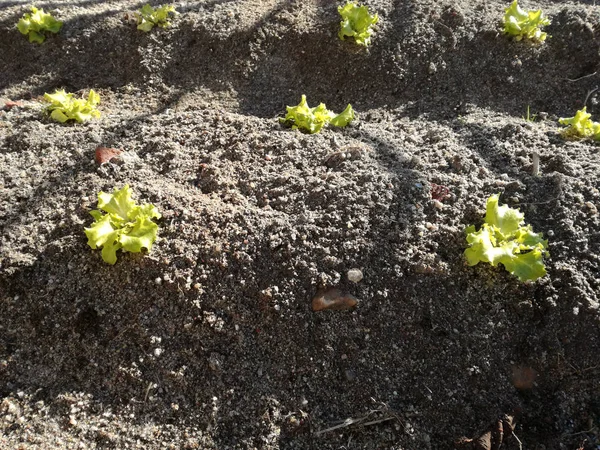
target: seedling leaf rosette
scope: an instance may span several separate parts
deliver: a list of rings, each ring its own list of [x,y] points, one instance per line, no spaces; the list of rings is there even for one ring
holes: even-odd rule
[[[100,101],[100,96],[94,90],[90,90],[87,99],[81,99],[73,98],[75,94],[68,93],[64,90],[56,90],[54,94],[44,93],[44,100],[50,103],[46,109],[50,116],[53,120],[62,123],[72,120],[81,123],[89,120],[94,117],[96,118],[100,117],[100,113],[96,108]]]
[[[148,33],[154,26],[158,26],[165,29],[171,25],[170,18],[170,14],[176,15],[177,13],[173,5],[164,5],[155,9],[147,3],[137,13],[138,24],[137,29]]]
[[[359,6],[353,2],[348,2],[346,5],[338,7],[338,11],[342,18],[340,25],[340,29],[337,36],[343,41],[346,37],[353,37],[356,43],[366,47],[370,44],[371,36],[373,32],[373,26],[377,23],[379,19],[377,14],[371,15],[366,6]]]
[[[511,208],[506,205],[499,206],[499,195],[493,195],[487,199],[485,222],[478,232],[474,225],[466,228],[466,239],[469,245],[464,254],[469,265],[473,266],[481,262],[486,262],[495,267],[500,262],[510,273],[518,277],[521,282],[533,281],[545,275],[546,271],[543,260],[543,256],[549,256],[547,240],[543,239],[541,233],[534,233],[530,225],[524,225],[524,216],[519,210]]]
[[[63,23],[57,20],[49,13],[45,13],[43,9],[38,9],[32,5],[31,9],[31,13],[25,13],[24,15],[19,21],[17,25],[18,30],[24,35],[27,35],[30,43],[42,43],[45,41],[47,32],[52,33],[58,33],[62,27]]]
[[[549,19],[545,17],[541,10],[533,11],[525,11],[519,6],[517,0],[514,0],[509,7],[505,9],[505,13],[503,21],[504,29],[504,33],[514,37],[517,42],[525,38],[535,42],[543,42],[548,37],[547,33],[541,31],[541,27],[551,24]]]
[[[561,133],[565,138],[572,139],[585,139],[590,138],[597,141],[600,141],[600,123],[591,120],[591,114],[586,112],[586,107],[583,107],[581,110],[577,111],[574,117],[566,118],[560,118],[559,123],[568,127],[563,129]]]
[[[102,259],[109,264],[114,265],[117,260],[117,250],[139,253],[145,247],[149,252],[157,237],[158,225],[151,219],[159,219],[161,215],[153,204],[137,205],[131,198],[132,191],[126,184],[121,190],[115,189],[112,194],[102,192],[98,194],[98,209],[89,212],[95,220],[89,228],[85,228],[85,233],[88,238],[88,244],[93,250],[102,246]]]
[[[307,103],[306,95],[302,95],[300,104],[293,106],[287,106],[287,113],[284,118],[280,118],[280,122],[284,124],[289,125],[294,129],[299,129],[310,134],[318,133],[327,123],[337,127],[344,127],[354,120],[356,115],[350,103],[341,114],[337,114],[327,109],[324,103],[320,103],[317,107],[310,108]]]

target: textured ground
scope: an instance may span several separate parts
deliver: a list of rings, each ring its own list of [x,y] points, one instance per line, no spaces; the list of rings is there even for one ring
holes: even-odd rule
[[[60,34],[39,46],[30,44],[14,27],[30,3],[6,0],[0,6],[0,98],[21,103],[0,113],[0,447],[30,449],[98,448],[185,449],[450,449],[461,436],[474,437],[504,413],[520,411],[516,433],[526,449],[596,449],[600,444],[600,154],[597,143],[564,141],[556,118],[571,115],[587,101],[588,111],[600,114],[594,89],[599,85],[600,9],[593,1],[530,1],[523,6],[543,9],[552,20],[547,43],[538,47],[510,41],[498,32],[505,2],[493,0],[421,1],[366,0],[381,20],[369,53],[337,39],[337,1],[250,0],[175,2],[179,15],[170,29],[139,33],[130,18],[143,1],[38,1],[66,24]],[[464,265],[464,227],[482,223],[486,197],[500,192],[502,202],[521,209],[530,224],[549,238],[548,276],[524,285],[500,268]],[[97,194],[128,183],[140,201],[154,203],[162,213],[159,239],[149,255],[122,254],[114,267],[87,246],[83,228],[91,223]],[[309,136],[280,126],[277,119],[303,95],[338,112],[351,102],[360,118],[350,126]],[[102,97],[102,118],[82,125],[58,125],[45,118],[40,96],[57,88],[84,93],[93,87]],[[312,312],[310,301],[319,287],[337,286],[360,299],[354,311]],[[93,160],[98,145],[124,149],[122,160],[99,167]],[[432,200],[432,183],[448,187],[451,195],[440,203]],[[358,284],[348,280],[349,269],[360,268],[365,276]],[[531,176],[533,152],[540,153],[540,176]],[[321,433],[350,417],[362,422]],[[338,151],[352,153],[346,160],[329,158]],[[536,120],[524,121],[528,105]],[[518,449],[515,438],[502,448]]]

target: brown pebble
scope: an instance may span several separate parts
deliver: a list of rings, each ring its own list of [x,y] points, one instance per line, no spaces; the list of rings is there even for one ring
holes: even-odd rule
[[[319,289],[312,300],[312,307],[313,311],[330,310],[348,310],[353,308],[357,305],[358,301],[355,297],[349,294],[341,293],[343,292],[336,288],[330,288],[328,289]]]
[[[535,381],[537,377],[537,372],[533,368],[526,366],[514,366],[512,369],[512,380],[513,384],[517,389],[522,390],[531,389],[534,385]]]
[[[121,154],[122,150],[111,148],[103,147],[101,146],[95,149],[95,160],[98,164],[102,164],[107,162]]]
[[[22,107],[23,105],[23,103],[18,101],[13,101],[7,100],[9,101],[5,101],[4,105],[4,109],[8,111],[14,107]]]

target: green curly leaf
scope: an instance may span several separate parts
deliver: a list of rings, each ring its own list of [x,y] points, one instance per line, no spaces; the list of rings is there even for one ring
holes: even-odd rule
[[[510,6],[505,9],[505,13],[503,21],[504,29],[504,33],[514,37],[518,41],[524,38],[537,42],[543,42],[548,37],[547,33],[541,31],[541,27],[548,25],[552,22],[544,16],[541,10],[526,12],[519,6],[517,0],[514,0]]]
[[[148,33],[155,25],[164,28],[171,26],[170,18],[170,14],[176,15],[177,13],[174,6],[170,5],[165,5],[155,9],[148,4],[146,4],[138,11],[137,16],[138,22],[137,29]]]
[[[32,5],[31,9],[31,13],[25,13],[17,24],[18,31],[24,35],[28,35],[29,41],[32,43],[43,43],[46,37],[45,34],[47,32],[55,34],[59,32],[63,24],[62,22],[57,20],[49,13],[45,13],[43,9],[38,9]]]
[[[73,98],[74,94],[65,92],[64,90],[56,90],[54,94],[44,93],[44,100],[50,103],[46,109],[50,116],[53,120],[62,123],[72,120],[82,123],[94,117],[100,117],[100,113],[96,107],[100,102],[100,97],[94,90],[90,90],[87,100]]]
[[[335,126],[344,127],[355,118],[355,114],[350,104],[341,114],[337,115],[326,108],[325,104],[321,103],[316,107],[310,108],[307,103],[306,97],[303,93],[300,103],[295,106],[286,106],[287,112],[285,117],[280,119],[281,123],[289,125],[294,129],[299,129],[312,134],[320,132],[323,127],[330,123]]]
[[[524,225],[524,216],[520,211],[504,206],[498,206],[499,195],[493,195],[487,200],[486,221],[478,232],[474,226],[470,226],[465,229],[466,239],[469,246],[464,253],[467,262],[471,267],[481,262],[486,262],[494,266],[501,264],[512,274],[518,277],[520,281],[533,281],[547,274],[542,257],[550,255],[547,250],[548,244],[541,234],[534,233],[529,225]]]
[[[159,219],[161,215],[153,204],[138,205],[131,199],[131,190],[127,184],[120,190],[115,189],[112,194],[102,192],[98,193],[98,206],[105,214],[98,210],[89,212],[95,220],[89,228],[85,228],[85,233],[88,238],[88,244],[93,250],[102,246],[102,257],[104,261],[112,265],[116,263],[117,259],[116,251],[120,249],[131,252],[140,253],[144,247],[150,251],[157,237],[158,225],[151,220],[154,218]]]
[[[367,6],[358,6],[353,2],[348,2],[346,5],[338,7],[338,11],[342,18],[340,25],[340,29],[337,36],[344,41],[345,37],[353,37],[356,43],[365,47],[369,45],[373,31],[373,26],[379,21],[378,14],[370,15]]]
[[[560,133],[567,139],[583,139],[590,138],[596,140],[600,140],[600,124],[591,120],[591,114],[587,113],[585,106],[581,110],[577,111],[574,117],[568,118],[560,118],[559,123],[568,127]]]
[[[331,119],[331,125],[339,127],[344,127],[350,123],[355,117],[355,113],[351,105],[349,103],[346,108],[343,112],[336,116]]]

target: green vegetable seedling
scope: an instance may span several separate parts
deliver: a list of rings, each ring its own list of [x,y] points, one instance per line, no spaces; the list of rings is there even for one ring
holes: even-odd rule
[[[536,120],[537,116],[537,114],[533,113],[530,112],[530,107],[528,104],[526,111],[526,115],[523,119],[528,122],[533,122]]]
[[[567,139],[585,139],[590,138],[597,141],[600,141],[600,123],[591,120],[591,114],[586,112],[586,107],[583,107],[581,110],[577,111],[574,117],[568,118],[560,118],[559,123],[568,127],[560,133]]]
[[[466,240],[470,246],[464,252],[468,265],[473,266],[481,262],[488,262],[495,267],[499,262],[512,274],[518,277],[520,281],[533,281],[545,275],[546,271],[542,256],[549,256],[547,240],[543,240],[541,233],[534,233],[530,225],[524,225],[524,216],[519,210],[511,208],[505,205],[499,207],[499,195],[491,195],[487,201],[485,222],[478,232],[474,225],[466,228]]]
[[[32,5],[31,9],[31,13],[25,13],[19,21],[17,25],[18,30],[24,35],[28,35],[29,42],[34,43],[42,43],[45,41],[47,32],[52,33],[58,33],[62,27],[63,23],[57,20],[49,13],[45,13],[43,9],[38,9]]]
[[[357,4],[349,1],[346,5],[338,7],[338,11],[342,18],[340,25],[340,29],[338,36],[342,41],[347,37],[354,37],[356,43],[366,47],[370,44],[371,36],[373,32],[373,26],[379,21],[378,14],[370,15],[367,6],[357,6]]]
[[[505,9],[505,13],[503,21],[504,29],[504,33],[514,37],[517,42],[525,38],[535,42],[543,42],[548,37],[547,33],[541,31],[541,27],[551,24],[549,19],[544,16],[541,10],[533,11],[525,11],[518,5],[517,0],[514,0],[510,6]]]
[[[324,125],[329,124],[339,127],[343,127],[350,123],[355,117],[355,113],[350,103],[342,113],[336,115],[333,111],[327,110],[325,104],[321,103],[316,107],[310,108],[307,103],[306,97],[303,93],[301,101],[297,106],[287,106],[287,113],[285,118],[280,118],[281,123],[289,125],[294,129],[299,129],[307,132],[310,134],[318,133]]]
[[[131,190],[127,184],[120,190],[115,189],[112,194],[102,192],[98,193],[98,209],[90,212],[95,220],[90,227],[85,229],[85,233],[88,238],[88,245],[93,249],[102,247],[102,259],[109,264],[114,265],[117,260],[117,250],[139,253],[143,247],[150,251],[157,237],[158,225],[151,220],[154,218],[159,219],[161,215],[153,204],[137,205],[131,198]],[[104,214],[99,210],[103,210],[107,214]]]
[[[177,14],[174,6],[170,5],[165,5],[154,9],[148,3],[137,12],[138,24],[137,29],[148,33],[154,26],[158,26],[165,29],[171,25],[169,14]]]
[[[54,94],[45,93],[44,98],[49,104],[46,109],[52,119],[58,122],[63,123],[72,120],[82,123],[94,117],[100,117],[100,113],[96,107],[100,102],[100,96],[94,90],[90,90],[87,100],[83,99],[73,98],[74,94],[65,92],[65,90],[56,90]]]

